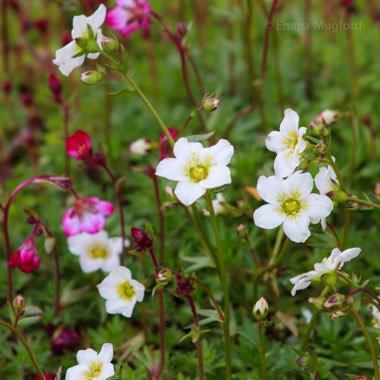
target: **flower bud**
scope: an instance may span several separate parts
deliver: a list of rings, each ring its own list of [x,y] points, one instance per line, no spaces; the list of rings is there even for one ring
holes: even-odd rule
[[[308,302],[314,305],[318,310],[322,310],[325,301],[325,297],[320,297],[314,298],[310,297],[308,300]]]
[[[99,83],[103,78],[103,73],[100,72],[95,70],[90,70],[92,71],[87,71],[81,74],[81,75],[80,79],[85,83],[91,85]]]
[[[194,288],[189,278],[184,278],[182,275],[178,274],[176,276],[176,281],[177,285],[176,292],[179,297],[188,297],[193,295],[195,289]]]
[[[243,224],[239,224],[236,228],[236,231],[239,237],[243,239],[246,239],[248,236],[248,231],[247,227]]]
[[[144,138],[141,138],[132,143],[129,147],[130,152],[135,154],[138,155],[145,155],[149,152],[151,148],[151,144],[149,140]]]
[[[374,194],[372,196],[376,199],[380,199],[380,182],[379,182],[375,185]]]
[[[101,41],[103,49],[107,52],[111,52],[115,50],[119,47],[119,45],[118,41],[113,38],[103,36]]]
[[[134,227],[131,229],[131,233],[134,245],[134,249],[139,252],[143,252],[150,249],[151,248],[153,244],[153,240],[144,229]]]
[[[219,108],[220,104],[220,103],[219,99],[211,97],[206,97],[203,101],[202,105],[203,109],[207,112],[212,112]]]
[[[23,296],[24,295],[18,294],[14,299],[12,304],[15,311],[17,312],[23,310],[23,309],[25,305],[25,300]]]
[[[343,295],[338,293],[327,298],[324,303],[323,306],[324,309],[329,311],[335,309],[337,309],[344,306],[345,304],[345,298],[347,298]]]
[[[334,110],[326,109],[317,116],[316,121],[320,123],[321,123],[324,121],[329,124],[330,124],[336,121],[340,116],[340,112],[336,110]]]
[[[172,271],[168,268],[164,268],[160,270],[156,277],[156,281],[159,283],[167,283],[171,280],[172,276]]]
[[[253,309],[252,314],[256,319],[258,321],[260,321],[266,318],[268,314],[269,308],[269,306],[265,298],[261,297],[256,303]]]

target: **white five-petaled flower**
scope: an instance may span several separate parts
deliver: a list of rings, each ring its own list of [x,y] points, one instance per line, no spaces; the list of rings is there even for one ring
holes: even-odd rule
[[[121,314],[126,317],[131,317],[132,315],[133,309],[137,301],[142,302],[144,295],[145,287],[137,281],[132,279],[131,272],[127,267],[118,266],[112,270],[112,271],[97,287],[102,298],[106,299],[106,311],[110,314]]]
[[[77,356],[78,365],[72,367],[67,370],[65,380],[104,380],[108,379],[114,375],[114,367],[111,362],[113,355],[113,347],[111,343],[104,343],[98,355],[95,350],[90,348],[78,351]]]
[[[359,255],[362,249],[358,248],[351,248],[341,252],[338,248],[334,248],[329,257],[323,259],[321,263],[316,263],[314,266],[314,270],[307,272],[297,276],[290,279],[290,281],[294,286],[291,292],[292,296],[294,296],[298,290],[301,290],[306,288],[310,285],[312,281],[320,281],[322,276],[328,273],[333,273],[341,269],[346,262],[348,262]]]
[[[297,113],[291,109],[286,109],[284,112],[284,118],[281,123],[280,127],[280,131],[273,131],[266,137],[266,145],[267,149],[276,153],[277,153],[274,164],[275,175],[283,178],[288,176],[293,173],[300,164],[300,158],[307,145],[303,137],[306,132],[306,128],[304,127],[299,128],[299,117]]]
[[[259,194],[268,204],[256,209],[253,215],[255,224],[259,227],[267,229],[273,229],[283,224],[284,231],[290,240],[297,242],[305,242],[310,235],[309,227],[310,223],[316,223],[330,214],[333,208],[333,204],[330,198],[324,195],[312,194],[313,186],[313,180],[310,173],[305,173],[297,172],[284,179],[274,176],[268,177],[262,176],[258,178],[257,189]]]
[[[93,272],[99,269],[103,270],[105,272],[111,272],[113,268],[119,266],[120,262],[119,256],[122,252],[123,248],[123,241],[121,237],[117,237],[109,238],[106,231],[103,230],[95,234],[82,233],[68,238],[68,245],[69,251],[75,255],[79,256],[79,260],[81,268],[85,273]],[[124,245],[128,245],[128,241],[126,241]]]
[[[190,142],[185,138],[180,138],[175,144],[173,150],[175,158],[166,158],[158,163],[156,170],[156,175],[178,182],[174,192],[177,197],[185,206],[189,206],[205,194],[207,189],[216,188],[231,183],[230,169],[227,166],[231,160],[234,152],[233,146],[226,140],[222,139],[215,145],[205,149],[200,142]]]
[[[339,190],[339,182],[335,173],[332,167],[330,165],[326,168],[327,167],[322,167],[320,168],[318,173],[315,178],[315,182],[316,186],[320,193],[324,195],[328,195],[330,193],[335,192]]]
[[[99,55],[99,50],[102,50],[102,46],[101,42],[103,36],[100,28],[105,21],[106,13],[106,8],[102,3],[95,12],[94,14],[89,17],[82,15],[73,17],[73,28],[71,33],[73,40],[62,48],[56,51],[56,57],[52,62],[56,64],[63,75],[68,76],[72,70],[82,65],[86,57],[90,59],[97,59]]]

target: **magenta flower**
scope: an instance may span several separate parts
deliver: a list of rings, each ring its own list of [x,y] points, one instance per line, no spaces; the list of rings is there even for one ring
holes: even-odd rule
[[[107,13],[106,22],[111,28],[117,30],[122,35],[126,37],[140,28],[143,32],[147,32],[150,24],[149,15],[151,11],[151,5],[145,0],[116,0],[117,6]]]
[[[113,215],[114,209],[113,203],[101,200],[96,197],[87,197],[85,198],[77,198],[74,203],[73,207],[68,209],[64,215],[62,221],[64,234],[67,236],[73,236],[78,234],[81,232],[86,232],[90,234],[94,234],[97,233],[105,227],[105,216]]]
[[[91,145],[91,141],[89,136],[86,132],[81,130],[77,130],[74,134],[66,139],[66,153],[70,156],[78,160],[84,159],[88,158],[91,154],[92,150]]]
[[[8,268],[18,267],[22,271],[26,273],[30,273],[40,268],[40,258],[37,251],[36,242],[32,236],[27,238],[18,250],[13,253],[8,263]]]

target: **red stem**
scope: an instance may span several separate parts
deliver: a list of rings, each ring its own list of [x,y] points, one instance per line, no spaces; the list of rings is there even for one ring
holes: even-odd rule
[[[63,114],[63,119],[64,135],[65,141],[66,141],[70,134],[69,130],[70,110],[68,103],[64,102],[61,103]],[[70,158],[66,152],[66,148],[64,146],[65,166],[65,176],[70,177],[71,168],[70,165]]]
[[[197,351],[198,365],[199,380],[205,380],[204,366],[203,361],[202,344],[201,335],[199,335],[196,344]],[[186,296],[193,315],[194,325],[195,325],[198,330],[200,326],[199,323],[199,319],[197,314],[196,309],[192,296]]]
[[[123,210],[123,203],[122,194],[120,186],[118,188],[117,185],[117,181],[115,176],[111,170],[106,163],[102,166],[105,171],[106,171],[110,178],[114,186],[118,204],[119,217],[121,230],[122,244],[121,265],[124,265],[125,260],[126,256],[126,250],[125,243],[126,237],[125,224],[125,220]]]

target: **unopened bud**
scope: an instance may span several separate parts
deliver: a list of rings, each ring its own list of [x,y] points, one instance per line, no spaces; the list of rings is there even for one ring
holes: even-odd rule
[[[107,52],[111,52],[115,50],[119,47],[119,45],[118,41],[113,38],[103,36],[101,41],[103,49]]]
[[[177,285],[176,292],[179,297],[188,297],[193,295],[195,289],[191,282],[189,278],[184,278],[181,274],[177,274],[176,277],[176,281]]]
[[[130,152],[135,154],[138,155],[145,155],[150,151],[151,147],[151,143],[148,139],[142,138],[141,138],[132,143],[129,147]]]
[[[168,268],[164,268],[160,270],[156,277],[156,281],[160,283],[167,283],[171,280],[172,276],[172,271]]]
[[[316,148],[317,153],[321,156],[325,156],[328,152],[328,148],[326,144],[321,143],[317,145]]]
[[[323,305],[323,308],[326,310],[330,310],[337,309],[345,305],[345,298],[347,298],[343,295],[338,293],[331,296],[326,299]]]
[[[333,198],[336,203],[342,203],[346,202],[349,198],[347,194],[343,191],[338,191],[334,193],[334,198]]]
[[[25,302],[24,297],[20,294],[18,294],[14,299],[12,304],[15,311],[20,311],[24,308],[25,304]]]
[[[269,306],[265,298],[261,297],[256,303],[253,309],[252,314],[258,322],[266,318],[268,314],[269,308]]]
[[[374,198],[379,199],[380,199],[380,182],[375,185],[374,194],[373,193]]]
[[[132,228],[131,229],[131,234],[133,241],[134,245],[134,249],[139,252],[143,252],[148,250],[152,247],[153,243],[153,240],[144,229],[134,227]]]
[[[218,99],[211,97],[206,97],[203,101],[202,105],[203,109],[207,112],[212,112],[219,108],[220,103],[219,99]]]
[[[324,297],[319,297],[315,298],[310,298],[309,297],[308,302],[314,305],[318,310],[322,310],[324,305],[325,299]]]
[[[248,231],[247,227],[243,224],[239,224],[236,228],[236,231],[239,237],[243,239],[246,239],[248,236]]]
[[[83,73],[82,73],[80,78],[84,83],[92,85],[95,84],[99,83],[102,79],[103,78],[103,74],[101,72],[93,70],[89,71],[87,71]]]

